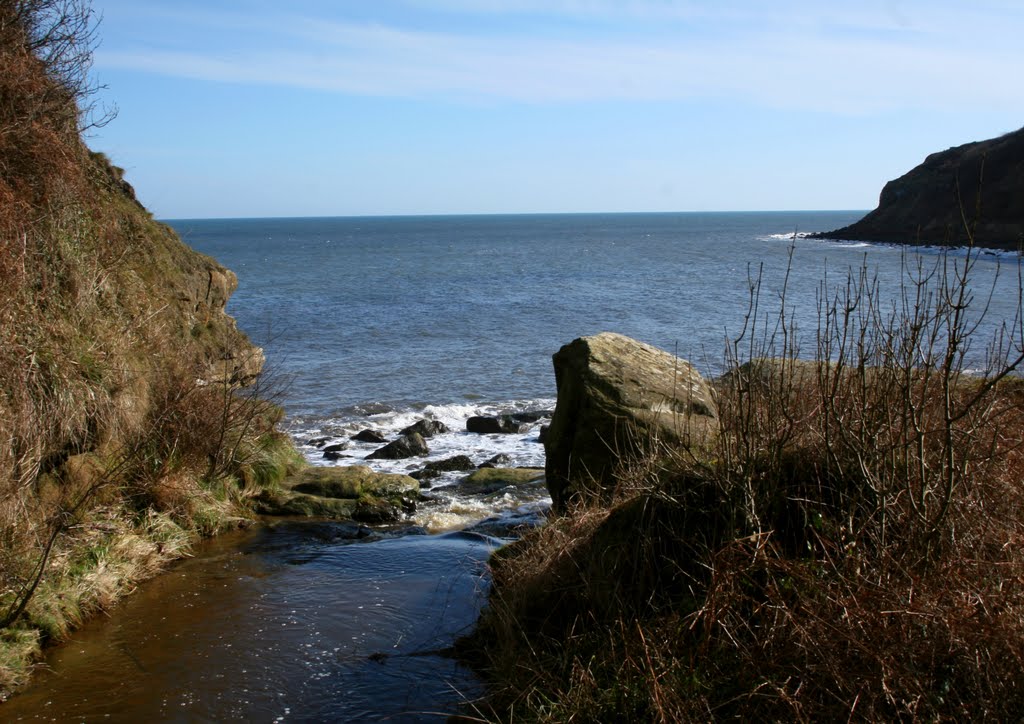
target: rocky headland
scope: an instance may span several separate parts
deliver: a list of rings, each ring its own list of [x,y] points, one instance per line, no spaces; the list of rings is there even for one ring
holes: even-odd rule
[[[814,235],[818,238],[910,244],[926,244],[960,246],[972,243],[977,246],[1016,250],[1024,239],[1024,128],[993,139],[969,143],[931,154],[918,166],[883,187],[877,208],[859,221],[847,227]]]

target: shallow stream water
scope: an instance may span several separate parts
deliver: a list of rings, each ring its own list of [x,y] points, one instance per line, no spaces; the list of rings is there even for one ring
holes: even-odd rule
[[[476,677],[444,652],[458,635],[468,632],[476,619],[486,587],[483,562],[498,541],[470,533],[359,538],[366,533],[346,524],[289,522],[221,537],[205,545],[194,557],[144,585],[104,618],[96,619],[50,655],[49,671],[41,673],[31,688],[1,706],[3,721],[245,722],[442,722],[482,692]]]

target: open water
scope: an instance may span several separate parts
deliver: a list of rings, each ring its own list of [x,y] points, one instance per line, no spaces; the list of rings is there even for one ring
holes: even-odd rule
[[[461,452],[479,463],[500,452],[510,455],[510,465],[544,466],[538,423],[517,436],[467,434],[464,421],[471,415],[551,410],[555,392],[550,356],[575,337],[608,330],[628,335],[688,358],[708,376],[721,372],[725,343],[742,329],[753,277],[761,274],[761,311],[777,310],[784,282],[787,313],[812,351],[822,279],[827,276],[840,286],[849,270],[865,266],[878,277],[883,295],[900,286],[902,259],[935,261],[936,251],[812,240],[805,234],[842,227],[863,215],[852,212],[709,213],[370,218],[183,220],[170,222],[187,242],[236,272],[240,284],[227,309],[267,354],[271,376],[281,393],[289,430],[313,465],[363,465],[376,444],[354,444],[336,461],[323,458],[322,441],[339,442],[367,427],[388,436],[424,416],[445,422],[452,431],[430,439],[430,458],[371,464],[400,473]],[[95,622],[50,658],[54,673],[0,709],[0,716],[20,719],[132,721],[441,721],[480,692],[474,675],[443,655],[455,636],[470,629],[487,590],[482,561],[509,534],[502,522],[536,523],[549,503],[543,487],[502,490],[483,497],[460,494],[456,473],[437,480],[406,529],[363,538],[342,525],[289,523],[209,545],[204,554],[150,583],[113,613],[110,621]],[[1019,258],[1010,254],[982,254],[973,273],[980,304],[1001,269],[982,339],[1013,314]]]

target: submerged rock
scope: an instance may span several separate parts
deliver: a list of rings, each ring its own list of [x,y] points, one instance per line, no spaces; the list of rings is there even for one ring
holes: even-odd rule
[[[570,500],[577,498],[606,498],[617,483],[614,476],[632,461],[680,446],[703,447],[718,431],[717,410],[711,388],[690,363],[667,352],[616,333],[603,333],[577,339],[561,348],[553,357],[557,389],[557,405],[545,438],[547,484],[556,512],[564,513]]]
[[[391,460],[428,455],[430,451],[422,436],[418,433],[413,432],[403,436],[368,455],[366,459],[387,459]]]

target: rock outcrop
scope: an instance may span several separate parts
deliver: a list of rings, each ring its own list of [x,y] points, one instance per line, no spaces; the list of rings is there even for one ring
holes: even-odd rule
[[[899,178],[887,183],[881,193],[878,207],[858,222],[840,229],[815,235],[819,238],[917,244],[965,245],[972,239],[979,246],[1016,249],[1024,237],[1024,128],[997,138],[963,145],[929,155],[924,162]]]
[[[691,364],[671,354],[619,334],[603,333],[593,336],[580,338],[563,347],[553,358],[557,388],[557,403],[545,441],[547,483],[556,512],[565,512],[570,501],[579,498],[607,498],[617,483],[615,475],[638,459],[677,446],[704,446],[718,430],[717,410],[711,388]]]

